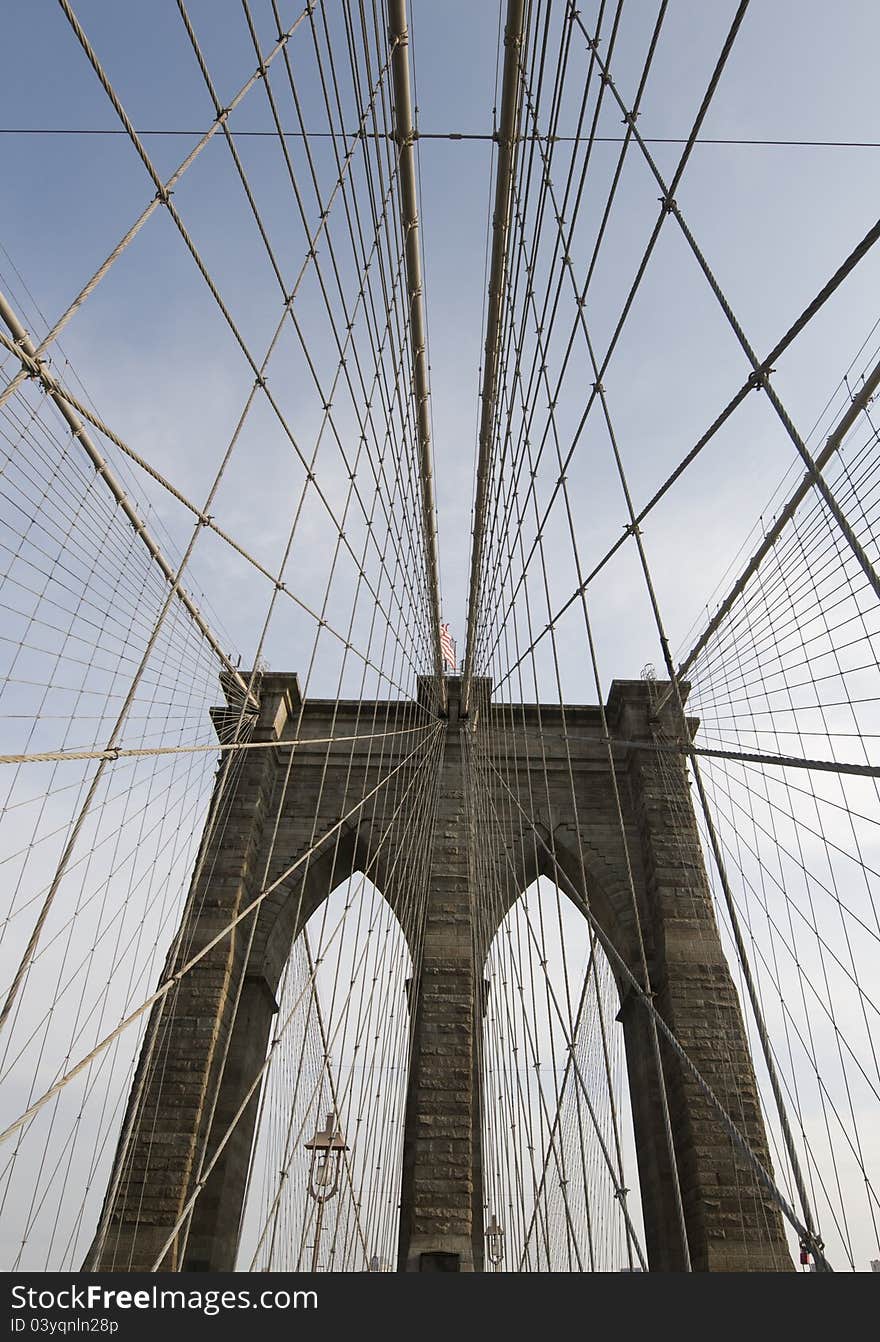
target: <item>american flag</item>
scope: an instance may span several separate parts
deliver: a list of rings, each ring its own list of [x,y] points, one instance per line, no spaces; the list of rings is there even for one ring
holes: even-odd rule
[[[443,658],[444,670],[454,673],[456,670],[456,650],[455,643],[451,636],[448,623],[441,623],[440,630],[440,641]]]

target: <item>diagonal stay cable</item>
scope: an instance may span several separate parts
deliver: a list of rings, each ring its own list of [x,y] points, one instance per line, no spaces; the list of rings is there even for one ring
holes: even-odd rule
[[[341,339],[339,325],[326,291],[317,254],[312,246],[309,251],[303,269],[311,263],[317,278],[339,357],[339,362],[332,386],[328,389],[322,385],[303,330],[292,303],[287,306],[286,311],[297,337],[324,410],[324,419],[335,439],[347,471],[351,470],[342,436],[332,413],[337,385],[341,375],[349,391],[361,434],[365,432],[366,424],[355,396],[355,390],[347,365],[347,357],[350,349],[360,380],[360,390],[366,401],[366,416],[375,435],[369,396],[364,381],[357,344],[353,338],[354,320],[361,302],[368,308],[365,298],[368,288],[369,263],[365,265],[365,272],[354,311],[348,312],[342,290],[329,226],[325,234],[341,301],[345,335]],[[224,125],[223,133],[271,267],[283,297],[287,299],[287,291],[280,264],[236,145],[236,139],[228,125]],[[178,8],[208,91],[216,110],[220,111],[221,103],[184,1],[177,0]],[[247,0],[243,1],[258,59],[263,59],[250,16]],[[370,331],[371,343],[378,373],[380,355],[374,334]],[[306,236],[309,231],[298,192],[296,196]],[[393,517],[383,498],[382,505],[386,521],[391,525]],[[274,106],[268,74],[264,83],[270,105]],[[373,221],[378,240],[380,221],[374,211]],[[343,166],[334,142],[334,152],[341,175]],[[370,454],[368,462],[378,483],[375,464]],[[358,491],[358,500],[362,511],[367,512]],[[385,478],[380,454],[380,474]],[[384,208],[381,221],[387,227]],[[375,248],[382,262],[381,247]],[[408,571],[404,569],[405,581],[409,579]],[[373,178],[368,174],[367,181],[371,184]],[[350,187],[350,173],[346,184]],[[364,260],[366,264],[366,250],[364,246]],[[295,177],[292,184],[296,193]]]
[[[632,126],[633,135],[662,193],[661,200],[664,211],[673,215],[724,313],[753,370],[748,384],[763,389],[788,435],[804,463],[813,486],[818,490],[866,575],[876,595],[880,598],[880,579],[839,505],[834,495],[770,381],[771,369],[757,357],[717,280],[686,222],[673,194],[676,186],[675,178],[667,185],[655,162],[654,158],[638,131],[632,112],[628,109],[580,18],[576,20],[601,68],[606,82],[619,106],[626,122]],[[731,46],[750,0],[742,0],[726,43],[727,48]]]
[[[282,741],[249,741],[213,742],[194,746],[116,747],[109,750],[67,750],[19,755],[0,755],[0,764],[35,763],[68,760],[105,759],[114,760],[125,758],[150,757],[162,755],[237,752],[249,750],[294,748],[299,745],[337,744],[378,740],[428,731],[433,724],[422,723],[415,727],[374,733],[362,733],[324,737],[303,736]]]
[[[762,376],[813,317],[880,237],[879,219],[853,249],[831,278],[788,330],[759,367]],[[659,501],[755,386],[759,385],[754,372],[695,446],[637,515],[636,522],[640,523]],[[663,222],[670,211],[663,205],[605,354],[600,364],[599,377],[606,371],[644,274]],[[717,85],[731,46],[730,34],[714,72],[684,152],[670,184],[669,191],[673,191],[680,180]],[[583,584],[559,609],[554,619],[558,619],[578,598],[583,587],[589,584],[622,546],[631,533],[628,527],[585,579]],[[587,417],[598,394],[599,382],[593,389],[566,456],[563,471],[570,461],[582,433]],[[539,532],[532,545],[526,564],[530,560],[539,541],[560,487],[558,480],[546,507]],[[634,114],[629,112],[628,129],[634,130]],[[745,7],[741,5],[733,26],[741,20]],[[536,637],[539,642],[548,632],[549,626]],[[523,577],[511,597],[512,603]],[[593,43],[590,54],[598,55]]]
[[[772,549],[787,523],[808,493],[814,481],[809,470],[801,480],[762,540],[760,545],[679,666],[678,673],[680,677],[685,675],[709,640],[722,622],[767,554]],[[827,438],[824,447],[815,460],[816,469],[821,471],[840,447],[845,437],[880,385],[880,361],[878,361],[865,378],[864,382]]]
[[[240,673],[221,646],[193,600],[180,584],[180,573],[176,574],[152,534],[126,494],[121,484],[76,413],[65,392],[54,383],[50,386],[43,383],[68,425],[72,434],[79,442],[165,578],[172,586],[172,594],[178,598],[224,667],[242,691],[248,696],[247,686]],[[13,349],[22,359],[22,364],[33,366],[36,362],[36,350],[27,332],[3,294],[0,292],[0,314],[14,337]],[[10,343],[4,339],[3,344],[9,347]]]
[[[136,132],[116,92],[68,0],[58,0],[95,73],[128,133],[129,137],[154,184],[196,266],[203,278],[229,329],[255,376],[254,391],[261,389],[282,430],[307,474],[316,495],[338,529],[338,520],[325,491],[318,482],[276,398],[271,391],[266,380],[266,360],[260,366],[246,342],[172,200],[162,183],[157,170]],[[359,142],[356,136],[345,157],[345,167],[350,163]],[[376,92],[385,78],[391,61],[390,57],[378,75]],[[354,561],[358,562],[349,540],[343,534],[342,541]],[[372,593],[388,619],[379,593],[371,588]],[[329,210],[325,210],[320,227],[325,226]],[[292,296],[281,315],[284,321]],[[340,188],[342,175],[334,186],[334,192]]]
[[[338,630],[267,568],[242,544],[218,525],[213,515],[207,513],[191,500],[149,462],[133,449],[124,439],[50,374],[44,362],[29,354],[20,342],[11,340],[0,331],[0,345],[15,352],[30,376],[37,378],[59,405],[62,400],[93,426],[194,516],[204,528],[210,530],[223,542],[309,616],[324,627],[331,636],[346,645],[345,635]],[[351,650],[373,670],[381,670],[364,653],[352,645]],[[235,673],[238,669],[230,662],[227,669]],[[402,685],[396,683],[394,687],[406,693]]]
[[[319,837],[316,841],[232,919],[172,976],[163,982],[155,992],[124,1018],[122,1022],[71,1068],[22,1114],[0,1134],[0,1144],[12,1136],[32,1119],[48,1102],[77,1076],[125,1030],[171,991],[185,974],[199,962],[217,945],[232,933],[237,925],[252,914],[270,895],[305,863],[355,815],[377,793],[414,758],[421,748],[420,744]],[[442,724],[438,722],[434,729],[435,735],[441,728]],[[402,807],[406,792],[397,809]]]
[[[610,363],[631,311],[668,213],[664,204],[660,210],[631,284],[601,364],[598,376],[579,421],[564,463],[564,470],[572,457],[585,427],[591,410],[597,398],[602,377]],[[718,86],[738,29],[749,0],[741,0],[740,6],[711,76],[689,135],[672,179],[670,190],[674,190],[682,177]],[[571,354],[589,279],[592,272],[592,267],[578,301],[577,311],[554,395],[555,400],[562,383]],[[535,551],[562,483],[557,481],[547,505],[539,532],[531,546],[525,564],[526,568]],[[512,603],[524,576],[525,568],[511,596]],[[576,22],[580,22],[578,13],[569,3],[569,11]],[[595,55],[598,44],[595,40],[591,50]],[[571,258],[566,258],[567,267]]]
[[[880,237],[880,218],[852,250],[811,302],[784,334],[763,361],[761,367],[767,369],[780,357],[855,268]],[[636,514],[634,523],[639,527],[752,390],[756,384],[749,377],[690,451]],[[579,598],[631,536],[631,529],[627,526],[620,537],[607,550],[578,587],[556,610],[552,621],[536,636],[535,645],[544,639],[551,628]],[[546,527],[553,496],[542,518],[541,531]],[[573,453],[573,447],[567,454],[563,464],[567,467]],[[516,668],[515,664],[505,673],[505,681]],[[607,353],[601,367],[607,366]],[[532,649],[526,649],[522,656],[527,656]]]
[[[599,923],[592,911],[562,868],[532,819],[513,797],[514,803],[528,826],[534,833],[535,839],[553,865],[553,879],[561,883],[576,905],[584,912],[609,958],[622,974],[639,1002],[648,1012],[676,1055],[684,1065],[718,1116],[726,1132],[743,1153],[759,1180],[768,1191],[800,1238],[811,1243],[813,1253],[826,1272],[833,1270],[807,1229],[801,1222],[772,1177],[754,1153],[723,1105],[690,1058],[637,979]],[[489,761],[490,766],[507,792],[511,792],[504,779]]]
[[[277,42],[256,70],[234,96],[226,107],[220,110],[215,120],[204,134],[198,132],[200,139],[148,205],[36,348],[36,354],[39,358],[57,338],[151,216],[181,179],[185,173],[259,79],[265,78],[269,65],[286,46],[287,42],[309,13],[312,6],[308,4],[289,29],[279,35]],[[24,381],[20,372],[0,393],[0,407]],[[121,134],[126,131],[112,131]]]

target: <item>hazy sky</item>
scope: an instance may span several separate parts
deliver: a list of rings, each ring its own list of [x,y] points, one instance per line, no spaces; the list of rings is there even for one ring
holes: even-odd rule
[[[185,490],[199,495],[250,380],[175,232],[156,216],[66,332],[63,347],[105,418]],[[767,349],[875,218],[878,150],[704,145],[696,150],[678,199],[756,349]],[[423,140],[419,148],[444,607],[461,645],[464,626],[491,144]],[[680,237],[667,228],[605,383],[637,501],[643,499],[697,438],[745,376],[745,362]],[[705,137],[880,140],[873,64],[880,28],[877,6],[852,0],[835,7],[832,37],[825,5],[754,0],[704,127]],[[153,194],[145,172],[125,138],[9,137],[2,137],[5,189],[0,207],[0,238],[47,318],[54,319]],[[675,643],[694,622],[794,454],[766,404],[752,397],[653,518],[645,535]],[[174,3],[144,6],[84,0],[77,10],[137,127],[199,130],[213,114]],[[6,50],[17,52],[0,89],[0,128],[113,127],[115,116],[56,4],[34,0],[4,15]],[[489,131],[492,124],[498,28],[498,4],[416,1],[412,17],[420,128],[428,131]],[[255,230],[219,137],[182,182],[174,199],[232,309],[257,347],[277,311]],[[872,256],[780,363],[776,384],[805,435],[875,319],[879,259]],[[639,124],[644,136],[686,135],[735,6],[672,0]],[[275,551],[289,501],[278,487],[285,467],[264,421],[216,509],[219,520],[268,559]],[[593,327],[601,349],[655,217],[657,188],[633,151],[595,288]],[[605,674],[633,674],[657,655],[637,574],[626,557],[610,566],[594,595]],[[625,522],[605,440],[598,434],[580,450],[572,478],[585,560],[598,556]],[[236,90],[254,66],[238,4],[196,1],[188,7],[221,94]],[[214,601],[223,588],[222,622],[246,657],[254,634],[246,616],[254,575],[207,549],[193,564],[194,579]],[[288,198],[271,141],[242,141],[242,153],[259,186],[274,240],[284,255]],[[614,65],[623,96],[631,94],[654,18],[655,6],[641,0],[626,6]],[[162,171],[171,171],[192,141],[154,138],[146,141]],[[236,112],[236,128],[271,125],[258,88]],[[267,655],[274,666],[297,664],[280,625]],[[570,698],[592,699],[589,682],[572,676]],[[620,133],[619,116],[610,104],[600,131]],[[656,158],[668,170],[680,151],[660,144]],[[617,148],[597,149],[597,181]],[[298,256],[299,235],[291,222],[288,255]],[[165,500],[157,500],[174,532],[178,521]],[[560,569],[559,596],[569,593],[568,571]]]
[[[116,129],[115,116],[55,0],[6,6],[0,128],[4,188],[0,201],[0,276],[35,337],[54,321],[153,196],[153,185],[125,136],[25,135],[24,130]],[[176,232],[160,209],[72,322],[52,360],[58,370],[67,358],[102,417],[192,499],[201,502],[254,380]],[[877,217],[880,148],[698,144],[676,198],[759,356],[771,348]],[[463,652],[485,287],[485,255],[493,159],[491,141],[421,139],[419,161],[444,614]],[[743,383],[749,367],[680,234],[668,222],[604,383],[636,504],[645,501]],[[703,139],[873,142],[880,146],[876,75],[880,9],[868,0],[753,0],[703,129]],[[684,643],[796,455],[765,399],[753,394],[646,523],[645,539],[673,646]],[[173,0],[79,0],[76,11],[138,129],[192,131],[192,136],[143,135],[163,177],[171,173],[215,114]],[[493,125],[499,28],[498,0],[413,0],[411,11],[419,126],[423,132],[489,133]],[[279,294],[225,145],[218,135],[175,191],[175,203],[248,343],[262,353],[279,316]],[[779,363],[774,382],[802,435],[809,435],[877,319],[880,253],[870,255]],[[262,402],[251,415],[214,507],[216,520],[270,569],[278,565],[303,473]],[[644,137],[685,137],[736,7],[731,0],[671,0],[639,124]],[[629,157],[587,313],[597,349],[603,352],[656,216],[658,187],[633,149]],[[628,548],[607,567],[591,594],[604,686],[660,660],[641,575]],[[271,588],[209,534],[200,539],[187,579],[228,647],[251,661]],[[605,434],[595,413],[568,472],[582,559],[588,568],[621,533],[626,517]],[[285,273],[294,274],[303,256],[303,235],[274,139],[241,138],[239,147]],[[253,72],[255,60],[238,0],[192,0],[187,6],[221,99],[230,97]],[[304,519],[290,565],[288,584],[314,604],[321,600],[334,531],[315,508]],[[313,442],[321,418],[290,334],[269,374],[273,391],[306,443]],[[657,10],[648,0],[627,0],[614,59],[615,81],[630,103]],[[274,669],[304,671],[315,624],[285,604],[271,626],[264,654]],[[568,701],[591,702],[595,695],[576,608],[559,629],[562,689]],[[192,521],[165,493],[129,468],[133,495],[179,553]],[[573,564],[560,519],[546,538],[552,606],[573,591]],[[557,417],[563,434],[573,431],[588,395],[592,373],[581,351],[568,377]],[[585,219],[601,209],[618,145],[599,142],[583,207]],[[323,370],[335,365],[313,287],[305,286],[299,309]],[[211,738],[205,707],[214,693],[214,662],[202,655],[192,708],[194,740]],[[255,88],[231,119],[234,131],[272,128],[262,89]],[[339,646],[328,645],[317,659],[311,693],[335,694]],[[300,88],[307,124],[322,128],[320,91],[306,63]],[[324,447],[320,476],[335,504],[344,496],[344,478]],[[275,39],[269,4],[253,3],[264,49]],[[556,699],[546,647],[541,647],[538,694]],[[653,148],[662,171],[672,173],[681,147],[660,143]],[[315,141],[319,175],[331,184],[334,174],[328,143]],[[329,608],[341,623],[348,579],[343,565]],[[608,101],[599,134],[620,136],[620,112]],[[291,24],[300,6],[285,0],[282,17]],[[554,476],[548,460],[540,488],[545,497]]]

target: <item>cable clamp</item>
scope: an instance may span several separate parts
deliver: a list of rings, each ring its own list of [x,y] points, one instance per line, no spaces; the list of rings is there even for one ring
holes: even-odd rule
[[[748,386],[752,389],[760,389],[766,386],[770,375],[775,372],[774,368],[763,369],[759,368],[751,373],[748,379]]]
[[[28,378],[40,378],[41,372],[41,367],[39,359],[29,354],[25,347],[28,338],[26,335],[13,341],[24,367],[23,370]],[[50,362],[48,359],[44,361],[44,366]]]
[[[601,381],[597,381],[592,384],[592,389],[594,393],[600,395],[604,394],[605,390],[603,383]]]
[[[613,1196],[617,1200],[624,1200],[630,1191],[627,1187],[623,1186],[615,1189]]]
[[[667,195],[658,198],[663,207],[665,213],[677,213],[678,209],[677,204],[674,198]]]

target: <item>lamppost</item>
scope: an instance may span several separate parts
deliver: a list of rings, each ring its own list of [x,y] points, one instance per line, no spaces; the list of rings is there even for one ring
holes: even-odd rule
[[[500,1267],[504,1254],[503,1238],[504,1232],[502,1227],[498,1222],[496,1216],[493,1212],[486,1234],[488,1245],[488,1257],[493,1266],[494,1271],[500,1271]]]
[[[311,1152],[308,1182],[308,1193],[318,1203],[311,1270],[317,1272],[324,1205],[331,1200],[338,1190],[342,1154],[348,1149],[341,1133],[334,1125],[334,1115],[331,1111],[326,1117],[324,1130],[319,1129],[311,1140],[305,1143],[305,1149]]]

